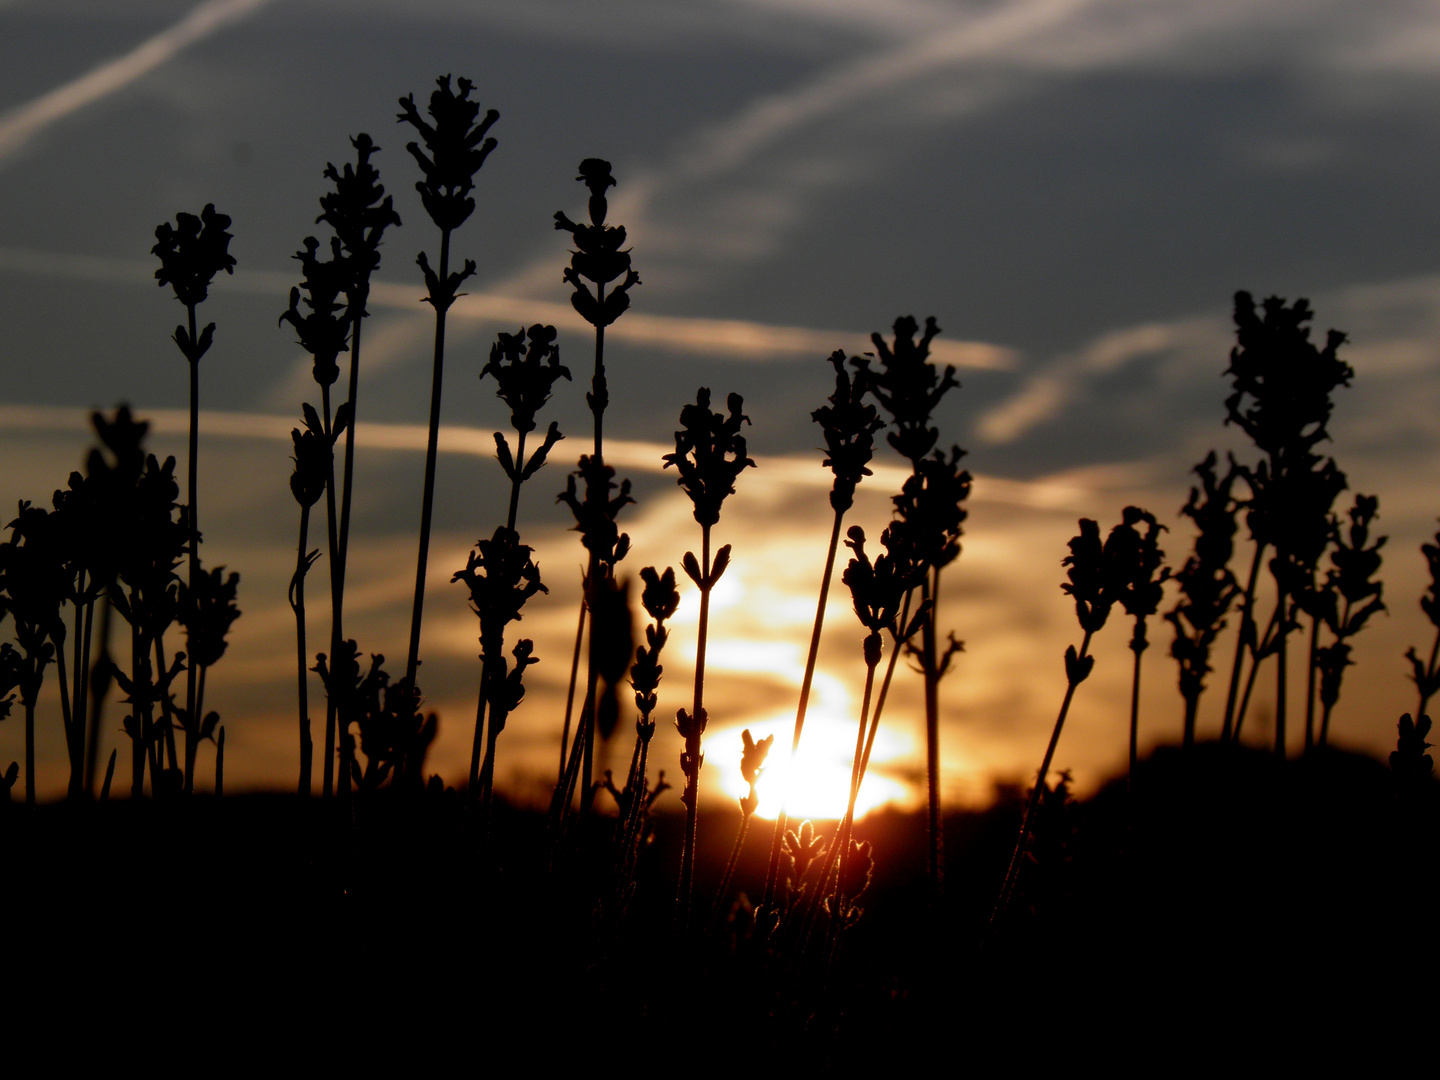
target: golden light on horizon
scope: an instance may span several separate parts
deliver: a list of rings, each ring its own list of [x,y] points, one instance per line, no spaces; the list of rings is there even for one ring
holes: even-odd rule
[[[706,734],[706,764],[719,768],[721,789],[738,800],[749,792],[741,771],[741,731],[747,727],[756,741],[773,734],[776,738],[756,786],[759,799],[756,815],[774,821],[784,801],[787,814],[794,819],[833,820],[843,817],[848,801],[859,719],[843,719],[831,713],[811,711],[804,728],[800,748],[792,764],[789,751],[793,736],[794,715],[777,715],[755,723],[729,726]],[[882,720],[856,803],[856,819],[887,804],[909,805],[915,798],[909,786],[884,773],[885,764],[912,756],[915,748],[903,733],[887,728]]]

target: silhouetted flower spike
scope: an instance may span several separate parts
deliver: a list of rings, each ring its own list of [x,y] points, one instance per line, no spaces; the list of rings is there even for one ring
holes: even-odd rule
[[[99,449],[92,450],[87,460],[87,476],[107,476],[121,490],[133,488],[144,468],[145,457],[143,442],[150,426],[148,422],[135,420],[129,406],[120,405],[113,420],[107,420],[102,412],[91,413],[91,421],[103,446],[113,456],[113,463],[107,462]]]
[[[898,521],[892,526],[902,530],[915,550],[915,557],[929,566],[938,569],[951,563],[960,554],[960,540],[968,513],[964,505],[971,491],[972,475],[959,464],[967,452],[953,445],[947,458],[938,448],[931,455],[913,461],[913,474],[904,481],[901,492],[892,498]]]
[[[469,588],[472,606],[481,623],[480,638],[482,655],[486,660],[504,662],[501,655],[505,625],[521,618],[521,608],[535,592],[549,592],[541,582],[538,568],[531,558],[534,549],[519,543],[518,535],[512,530],[500,525],[489,540],[480,539],[467,560],[467,566],[453,575],[451,581],[463,581]]]
[[[469,99],[474,84],[462,77],[457,80],[458,96],[450,87],[450,75],[437,78],[437,89],[431,93],[427,109],[434,125],[425,121],[418,112],[413,94],[399,100],[401,111],[397,118],[414,126],[420,133],[424,148],[412,141],[406,147],[420,166],[426,179],[415,184],[427,213],[438,227],[445,231],[454,231],[473,213],[475,204],[469,193],[473,190],[474,177],[498,143],[486,134],[500,116],[493,108],[479,122],[479,103]]]
[[[1198,530],[1192,555],[1174,576],[1182,593],[1174,609],[1165,616],[1176,630],[1170,653],[1180,664],[1179,684],[1183,698],[1195,700],[1204,689],[1204,676],[1212,671],[1209,661],[1211,647],[1225,624],[1225,617],[1240,588],[1227,564],[1233,553],[1237,506],[1230,490],[1238,474],[1233,462],[1223,479],[1216,479],[1216,456],[1213,451],[1194,470],[1201,480],[1202,488],[1192,488],[1182,514],[1194,522]]]
[[[200,575],[196,580],[194,593],[183,581],[178,585],[178,608],[179,620],[186,630],[190,661],[201,667],[213,666],[223,655],[227,646],[226,638],[232,624],[241,614],[236,601],[240,574],[232,573],[226,578],[223,565]]]
[[[557,501],[564,502],[571,510],[577,522],[574,530],[582,532],[582,544],[602,562],[612,566],[623,559],[629,548],[629,536],[619,532],[615,519],[622,507],[634,501],[630,495],[631,485],[629,480],[621,481],[616,496],[610,493],[616,489],[614,469],[589,455],[581,455],[576,472],[567,476],[567,490],[556,497]],[[583,499],[578,491],[577,478],[585,483]]]
[[[314,379],[320,386],[332,386],[339,377],[338,357],[347,347],[351,318],[338,297],[352,286],[353,270],[344,254],[339,237],[331,239],[331,259],[322,261],[318,258],[319,242],[315,237],[306,237],[303,250],[292,256],[302,264],[304,278],[300,287],[291,289],[288,309],[279,317],[279,324],[290,322],[297,332],[299,344],[314,357]],[[301,312],[301,304],[309,311]]]
[[[379,248],[385,228],[402,224],[390,198],[379,181],[379,174],[369,160],[379,149],[367,134],[361,133],[350,140],[357,153],[355,165],[346,164],[342,171],[327,163],[323,176],[334,184],[334,190],[321,196],[322,213],[315,220],[330,223],[347,254],[351,273],[347,291],[352,317],[364,316],[370,276],[380,263]]]
[[[498,395],[511,411],[511,421],[516,431],[524,433],[534,430],[536,415],[549,399],[555,382],[562,377],[569,380],[572,374],[560,362],[555,327],[536,324],[513,335],[501,331],[491,349],[488,361],[480,372],[480,380],[492,374],[498,385]]]
[[[607,188],[615,184],[609,163],[600,159],[586,159],[581,164],[578,180],[586,184],[591,193],[588,208],[591,220],[589,224],[576,224],[561,210],[554,215],[556,229],[570,232],[578,250],[572,252],[571,264],[561,276],[573,288],[572,305],[580,315],[597,328],[607,326],[620,317],[629,306],[629,289],[642,282],[632,267],[629,250],[622,250],[626,240],[625,227],[604,225],[608,207],[604,194]],[[602,302],[599,297],[602,289],[623,276],[623,280],[609,289]],[[585,280],[597,287],[592,293]]]
[[[755,466],[755,462],[747,457],[745,439],[740,435],[741,425],[750,421],[741,411],[743,402],[739,394],[730,394],[727,401],[729,416],[710,412],[710,391],[706,388],[699,388],[695,405],[683,406],[680,417],[681,429],[675,433],[676,451],[663,457],[664,467],[675,466],[679,473],[678,482],[692,501],[695,520],[703,526],[718,523],[722,503],[728,495],[734,493],[734,481],[745,468]]]
[[[1357,494],[1349,515],[1350,523],[1347,529],[1337,531],[1331,560],[1334,565],[1333,581],[1340,594],[1350,606],[1364,605],[1353,612],[1345,627],[1331,626],[1334,631],[1347,636],[1356,632],[1371,615],[1384,608],[1381,598],[1384,583],[1372,578],[1379,571],[1382,559],[1380,552],[1388,537],[1378,537],[1373,545],[1367,546],[1371,528],[1378,513],[1378,497]]]
[[[1091,519],[1085,518],[1079,520],[1080,532],[1068,542],[1071,553],[1062,560],[1062,565],[1071,567],[1067,573],[1069,581],[1061,584],[1062,590],[1074,599],[1078,620],[1082,630],[1091,633],[1098,632],[1105,624],[1116,597],[1114,578],[1107,565],[1104,545],[1100,538],[1098,523]]]
[[[1331,395],[1336,388],[1349,385],[1354,370],[1336,355],[1346,335],[1331,329],[1323,350],[1312,344],[1308,325],[1314,315],[1305,298],[1288,307],[1282,298],[1270,297],[1263,302],[1263,314],[1257,314],[1252,296],[1243,290],[1235,295],[1234,315],[1238,344],[1232,351],[1227,375],[1233,378],[1233,393],[1226,401],[1227,423],[1236,422],[1262,451],[1276,459],[1301,457],[1329,435],[1326,428],[1332,409]]]
[[[579,174],[576,179],[586,184],[591,193],[588,209],[592,224],[599,226],[604,224],[608,209],[605,195],[606,189],[617,184],[611,173],[611,166],[609,162],[596,158],[586,158],[579,164]]]
[[[676,577],[673,567],[667,567],[663,574],[657,573],[654,567],[644,567],[640,572],[644,587],[642,594],[642,607],[658,623],[662,623],[672,617],[678,606],[680,598],[676,585]]]
[[[867,663],[871,648],[878,651],[881,631],[888,631],[898,637],[906,636],[896,624],[905,597],[918,583],[924,568],[915,559],[913,550],[904,542],[903,533],[892,526],[884,531],[881,540],[887,551],[872,562],[864,549],[866,538],[862,527],[852,526],[847,532],[846,544],[855,554],[842,575],[842,581],[850,588],[855,614],[874,640],[873,645],[867,644]],[[911,623],[918,630],[918,623]]]
[[[1163,567],[1164,552],[1158,548],[1158,534],[1165,529],[1151,513],[1132,506],[1124,508],[1121,524],[1115,527],[1107,540],[1107,557],[1115,560],[1119,591],[1116,598],[1129,616],[1142,619],[1155,614],[1163,595],[1163,584],[1170,576],[1169,567]],[[1146,527],[1143,533],[1135,527],[1143,523]]]
[[[774,741],[774,734],[770,735],[756,743],[747,728],[742,733],[742,750],[741,773],[746,782],[753,787],[757,782],[770,748]]]
[[[290,479],[291,492],[302,507],[312,507],[323,495],[333,462],[334,437],[326,437],[317,411],[308,403],[303,403],[305,430],[292,429],[295,468]]]
[[[903,316],[894,323],[894,342],[891,346],[877,333],[871,335],[879,357],[879,369],[871,374],[872,393],[891,416],[896,429],[887,435],[887,441],[904,457],[914,462],[928,454],[938,440],[938,431],[929,425],[933,411],[947,391],[959,386],[953,365],[947,365],[941,374],[929,360],[929,344],[940,331],[934,317],[927,318],[924,333],[919,341],[914,340],[919,328],[913,316]],[[868,362],[862,357],[854,361],[860,369],[868,369]]]
[[[1392,770],[1409,781],[1423,781],[1429,778],[1435,769],[1432,756],[1423,752],[1433,746],[1425,738],[1433,726],[1429,715],[1421,715],[1418,720],[1412,720],[1411,714],[1407,713],[1399,719],[1397,749],[1388,756]]]
[[[154,273],[159,285],[172,284],[177,298],[189,308],[206,300],[209,285],[217,272],[232,273],[237,261],[228,253],[230,217],[216,212],[213,204],[207,204],[199,218],[184,212],[176,214],[176,224],[162,223],[155,231],[157,243],[151,250],[161,260],[161,268]]]
[[[865,404],[864,399],[870,389],[869,368],[857,367],[853,379],[845,367],[846,355],[843,350],[837,350],[828,358],[836,373],[835,389],[826,405],[812,412],[812,419],[822,427],[826,443],[826,457],[822,464],[832,469],[835,478],[830,497],[831,507],[838,511],[848,510],[853,504],[855,490],[862,477],[872,475],[868,465],[873,455],[875,432],[884,426],[873,405]]]

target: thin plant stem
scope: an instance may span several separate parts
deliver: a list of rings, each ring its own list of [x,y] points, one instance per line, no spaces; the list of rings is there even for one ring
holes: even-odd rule
[[[1282,621],[1278,628],[1278,636],[1276,652],[1276,676],[1277,680],[1275,720],[1275,753],[1282,758],[1286,755],[1287,731],[1287,650],[1288,634],[1287,625]],[[1277,578],[1277,616],[1284,611],[1287,595]]]
[[[1067,688],[1044,756],[1028,801],[1020,832],[990,923],[992,932],[996,929],[1008,906],[1019,876],[1019,872],[1034,823],[1034,815],[1040,800],[1069,708],[1080,680],[1067,679]],[[1077,661],[1082,664],[1088,655],[1088,648],[1093,636],[1093,631],[1086,630],[1077,654]]]
[[[479,782],[481,759],[481,749],[484,737],[484,725],[487,703],[487,690],[490,684],[490,668],[492,661],[487,658],[482,663],[482,670],[469,775],[469,785],[472,801],[480,796]]]
[[[1315,738],[1315,708],[1318,640],[1320,620],[1318,616],[1312,616],[1312,623],[1308,654],[1306,698],[1305,737],[1304,748],[1307,753],[1313,749]]]
[[[405,677],[409,685],[415,685],[418,665],[426,576],[433,510],[435,475],[438,453],[438,435],[443,375],[446,318],[448,306],[442,297],[435,297],[436,322],[431,396],[415,589]],[[438,280],[443,287],[449,280],[450,230],[442,228]]]
[[[718,928],[722,923],[724,898],[727,894],[749,826],[751,814],[742,810],[742,818],[719,886],[716,893],[712,911],[711,924]]]
[[[1142,650],[1133,650],[1132,681],[1129,726],[1129,750],[1127,780],[1128,789],[1138,765],[1138,717],[1141,674]]]
[[[839,543],[844,511],[838,509],[835,514],[825,562],[819,596],[799,698],[787,776],[793,775],[794,762],[798,751],[816,665],[828,596]],[[786,801],[789,795],[787,790],[776,819],[763,897],[762,905],[767,911],[773,903],[785,833],[788,820]]]
[[[1242,661],[1248,630],[1253,634],[1254,624],[1253,610],[1260,568],[1265,545],[1257,543],[1241,607],[1241,619],[1227,694],[1227,698],[1222,730],[1222,742],[1238,741],[1238,722],[1235,711],[1236,699],[1241,677]]]
[[[304,580],[309,563],[307,553],[310,506],[302,504],[300,520],[296,567],[290,586],[290,599],[296,618],[297,648],[300,768],[298,790],[300,796],[309,796],[312,782],[313,744],[308,707],[308,663],[307,658]]]
[[[26,694],[23,701],[25,713],[25,757],[26,807],[33,810],[36,802],[35,791],[35,754],[34,743],[35,721],[35,704],[32,695]]]
[[[1436,637],[1432,646],[1426,671],[1435,672],[1437,662],[1440,658],[1440,629],[1437,629]],[[1425,710],[1431,695],[1426,694],[1422,685],[1419,691],[1419,701],[1415,715],[1417,724],[1420,717],[1426,715]]]
[[[100,636],[100,660],[89,667],[93,684],[90,689],[87,728],[85,779],[86,790],[94,794],[94,778],[98,762],[100,739],[100,727],[105,689],[109,684],[110,678],[108,665],[110,658],[109,648],[113,607],[109,600],[108,593],[102,593],[99,599],[101,605]]]
[[[686,738],[686,749],[693,770],[687,778],[686,823],[677,906],[676,927],[682,934],[688,931],[696,845],[698,834],[698,781],[701,768],[700,753],[701,746],[700,727],[703,714],[703,693],[708,624],[711,563],[711,525],[702,524],[702,548],[700,602],[693,704],[691,716],[691,736]]]
[[[188,469],[188,513],[191,536],[189,548],[189,586],[191,598],[195,598],[200,572],[199,552],[200,532],[198,521],[198,357],[190,359]],[[189,662],[186,671],[186,699],[188,712],[192,725],[197,723],[195,713],[196,673],[194,663]],[[196,304],[187,304],[189,340],[194,344],[197,340]],[[167,745],[171,753],[171,765],[174,766],[173,734],[166,709],[166,722]],[[156,675],[163,675],[163,670]]]
[[[339,656],[343,642],[342,613],[340,603],[340,592],[343,587],[339,576],[337,559],[339,544],[338,538],[334,467],[332,455],[326,474],[327,536],[330,558],[331,610],[330,654],[332,661]],[[325,765],[323,773],[323,796],[328,799],[333,791],[336,730],[336,707],[333,695],[327,694]],[[329,387],[321,384],[323,436],[333,446],[333,423]]]
[[[939,671],[936,650],[936,634],[940,567],[933,569],[933,579],[927,574],[922,583],[922,600],[930,600],[930,607],[922,622],[922,663],[925,686],[928,812],[927,816],[929,893],[932,903],[938,903],[943,888],[943,841],[941,817],[938,698]]]
[[[1238,742],[1240,737],[1242,725],[1248,711],[1248,707],[1258,675],[1259,663],[1258,655],[1264,651],[1274,630],[1279,614],[1278,607],[1268,626],[1262,639],[1260,648],[1256,650],[1257,658],[1252,664],[1247,674],[1244,692],[1236,715],[1233,735],[1234,741]]]
[[[577,684],[579,663],[586,623],[587,606],[582,594],[572,659],[560,749],[559,773],[562,778],[565,772],[567,759],[566,747],[570,740],[570,729],[576,688]]]

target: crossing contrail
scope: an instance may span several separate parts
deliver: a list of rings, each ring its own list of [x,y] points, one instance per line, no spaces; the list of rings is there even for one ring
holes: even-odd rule
[[[230,24],[251,16],[271,0],[206,0],[169,28],[143,42],[127,54],[98,66],[82,76],[0,116],[0,166],[12,157],[36,135],[58,121],[124,88],[166,62],[187,48]]]

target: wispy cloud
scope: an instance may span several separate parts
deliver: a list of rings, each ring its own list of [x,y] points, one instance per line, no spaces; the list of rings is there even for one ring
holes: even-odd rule
[[[12,157],[39,133],[68,116],[123,89],[162,65],[187,48],[233,23],[251,16],[267,5],[271,0],[207,0],[193,9],[186,17],[160,33],[146,40],[130,52],[93,69],[86,74],[0,116],[0,165]]]
[[[607,329],[607,338],[633,344],[744,362],[784,359],[810,360],[841,348],[856,354],[874,348],[866,336],[849,332],[779,325],[746,320],[662,315],[633,311]],[[154,265],[145,261],[0,248],[0,270],[44,274],[89,280],[153,284]],[[589,327],[570,305],[490,293],[462,295],[450,310],[450,317],[503,326],[546,322],[566,331],[584,333]],[[1005,369],[1015,362],[1015,351],[993,343],[937,339],[931,348],[933,362],[968,368]],[[371,285],[370,308],[422,313],[420,285],[378,282]],[[237,270],[224,287],[283,298],[294,283],[293,276],[277,272]]]

